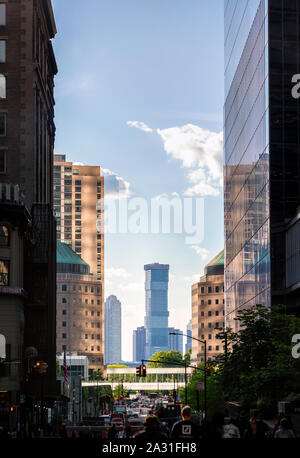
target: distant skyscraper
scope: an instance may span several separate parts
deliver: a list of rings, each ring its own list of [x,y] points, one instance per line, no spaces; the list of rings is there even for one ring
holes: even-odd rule
[[[182,355],[183,353],[183,336],[177,334],[182,334],[182,331],[178,329],[172,328],[168,328],[168,332],[169,334],[168,338],[169,344],[169,350],[180,351]],[[176,333],[176,335],[170,335],[170,333]]]
[[[144,358],[145,360],[145,354],[146,334],[146,330],[144,326],[142,326],[133,331],[133,361],[136,362],[141,362]]]
[[[187,341],[185,347],[185,353],[188,353],[189,349],[193,348],[192,347],[192,339],[188,337],[187,337]],[[190,320],[187,325],[186,332],[187,336],[193,336],[192,335],[192,320]]]
[[[157,263],[144,265],[145,275],[145,288],[146,310],[145,322],[146,334],[146,359],[149,359],[157,351],[167,351],[169,347],[168,338],[168,318],[169,314],[168,309],[168,292],[169,270],[169,265],[164,265]]]
[[[106,299],[105,304],[105,364],[116,364],[120,363],[122,359],[121,354],[121,303],[116,296],[112,295]]]

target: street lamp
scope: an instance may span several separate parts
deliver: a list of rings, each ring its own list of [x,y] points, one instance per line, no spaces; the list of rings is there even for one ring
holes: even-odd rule
[[[207,373],[206,369],[207,363],[207,341],[196,338],[190,335],[184,334],[182,333],[170,332],[169,335],[178,335],[188,337],[201,343],[204,344],[204,362],[205,366],[204,377],[204,406],[205,420],[206,422],[207,410]],[[185,364],[185,374],[186,372],[186,362]],[[186,396],[187,398],[187,393]]]

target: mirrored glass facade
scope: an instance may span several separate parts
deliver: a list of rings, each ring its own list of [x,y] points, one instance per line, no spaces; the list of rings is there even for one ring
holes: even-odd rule
[[[300,308],[300,290],[291,292],[287,283],[285,267],[287,258],[286,243],[288,223],[299,213],[300,199],[300,124],[300,100],[292,97],[292,76],[300,73],[300,2],[296,0],[225,0],[225,46],[224,169],[225,245],[225,277],[226,325],[236,329],[237,324],[233,321],[237,310],[260,303],[267,305],[282,303],[291,308]]]
[[[169,270],[169,265],[155,264],[144,265],[145,275],[145,289],[146,311],[145,321],[146,335],[146,347],[145,351],[146,359],[150,359],[153,354],[157,351],[169,351],[168,320],[169,315],[168,308],[168,292]]]
[[[237,324],[234,320],[237,310],[258,303],[270,304],[270,239],[269,188],[269,144],[268,127],[269,119],[268,40],[268,8],[267,1],[227,0],[225,4],[225,75],[226,97],[224,114],[225,132],[224,159],[225,255],[225,269],[226,325],[235,329]]]

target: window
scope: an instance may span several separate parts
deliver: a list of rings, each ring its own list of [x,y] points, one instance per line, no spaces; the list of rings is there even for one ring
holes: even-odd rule
[[[216,346],[216,351],[219,351],[219,346]]]
[[[81,186],[81,180],[75,180],[75,185],[77,186]]]
[[[5,247],[9,246],[9,232],[8,228],[4,225],[0,225],[0,245],[1,247]]]
[[[62,298],[62,303],[67,303],[67,299],[66,298]]]
[[[0,74],[0,99],[6,99],[6,77],[2,74]]]
[[[211,305],[211,300],[208,300],[208,305]]]
[[[97,351],[100,351],[100,346],[97,346]]]
[[[62,351],[66,351],[66,345],[63,345],[62,347]]]
[[[67,291],[67,285],[63,284],[62,287],[62,291]]]
[[[63,309],[65,310],[62,310],[62,315],[67,315],[67,310]]]
[[[0,62],[6,62],[6,41],[4,40],[0,40]]]
[[[67,334],[63,333],[62,336],[63,339],[66,339],[67,338]]]
[[[66,327],[67,325],[67,324],[64,320],[62,323],[62,327]]]
[[[88,339],[88,334],[85,334],[85,339]]]
[[[212,312],[210,311],[208,311],[208,316],[211,317],[212,316]]]
[[[219,300],[217,298],[215,301],[216,305],[218,305],[219,304]]]
[[[0,286],[8,286],[9,284],[9,261],[5,260],[0,260]]]
[[[204,294],[205,290],[205,288],[203,287],[201,287],[201,293]]]
[[[94,351],[94,346],[91,346],[91,351]]]
[[[201,323],[201,328],[204,328],[204,323]]]
[[[2,113],[0,113],[0,136],[5,136],[6,134],[6,115]]]
[[[219,322],[216,322],[215,324],[215,328],[219,328]]]
[[[5,26],[6,24],[6,5],[2,3],[0,5],[0,26]]]
[[[204,317],[204,312],[201,312],[201,316]]]
[[[216,286],[215,290],[217,294],[218,292],[219,294],[219,286]]]
[[[208,351],[212,351],[212,346],[208,346]]]
[[[219,311],[217,311],[215,312],[216,316],[219,316]]]
[[[211,328],[212,327],[212,323],[208,323],[208,328]]]
[[[208,287],[208,293],[212,293],[212,287]]]
[[[205,301],[203,300],[201,300],[201,305],[204,306],[205,305]]]
[[[210,333],[208,336],[209,341],[210,340],[212,339],[212,335]]]
[[[92,334],[91,337],[91,339],[95,340],[94,339],[94,334]]]

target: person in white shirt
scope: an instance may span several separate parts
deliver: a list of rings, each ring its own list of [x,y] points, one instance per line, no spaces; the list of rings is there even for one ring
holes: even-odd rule
[[[240,437],[240,433],[239,428],[235,425],[233,423],[230,417],[225,417],[224,421],[225,423],[223,426],[223,433],[222,438],[225,439],[239,439]]]

